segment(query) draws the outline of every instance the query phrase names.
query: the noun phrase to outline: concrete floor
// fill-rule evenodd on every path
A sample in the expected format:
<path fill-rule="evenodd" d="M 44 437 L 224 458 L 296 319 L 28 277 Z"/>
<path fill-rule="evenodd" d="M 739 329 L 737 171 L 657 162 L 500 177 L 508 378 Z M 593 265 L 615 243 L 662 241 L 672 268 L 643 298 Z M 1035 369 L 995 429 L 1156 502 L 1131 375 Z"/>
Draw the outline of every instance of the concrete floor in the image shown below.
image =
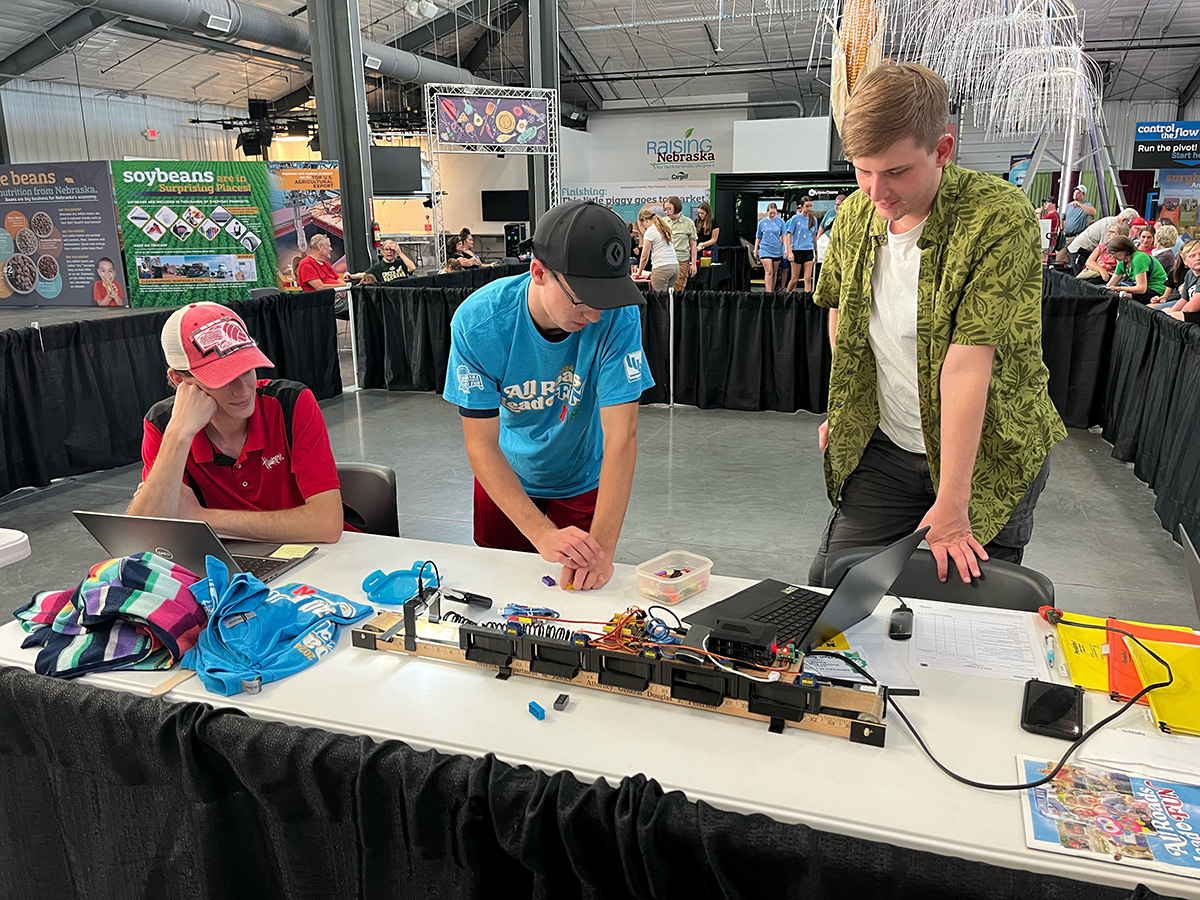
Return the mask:
<path fill-rule="evenodd" d="M 812 414 L 748 413 L 719 410 L 644 408 L 639 417 L 639 461 L 617 562 L 638 563 L 670 549 L 685 548 L 713 558 L 715 573 L 755 578 L 770 577 L 802 583 L 828 512 L 815 432 L 822 418 Z M 1097 434 L 1076 430 L 1053 453 L 1050 480 L 1037 508 L 1036 528 L 1024 562 L 1054 580 L 1058 605 L 1067 610 L 1173 624 L 1198 624 L 1182 554 L 1153 513 L 1154 496 L 1126 465 L 1111 458 L 1109 446 Z M 366 460 L 389 465 L 398 473 L 402 534 L 406 537 L 458 543 L 471 543 L 471 480 L 457 410 L 434 395 L 351 391 L 322 404 L 335 456 L 342 461 Z M 0 525 L 29 533 L 34 556 L 0 573 L 0 609 L 11 610 L 27 601 L 35 590 L 71 586 L 99 556 L 99 548 L 70 514 L 71 509 L 122 511 L 139 481 L 140 465 L 60 481 L 44 489 L 18 491 L 0 501 Z"/>

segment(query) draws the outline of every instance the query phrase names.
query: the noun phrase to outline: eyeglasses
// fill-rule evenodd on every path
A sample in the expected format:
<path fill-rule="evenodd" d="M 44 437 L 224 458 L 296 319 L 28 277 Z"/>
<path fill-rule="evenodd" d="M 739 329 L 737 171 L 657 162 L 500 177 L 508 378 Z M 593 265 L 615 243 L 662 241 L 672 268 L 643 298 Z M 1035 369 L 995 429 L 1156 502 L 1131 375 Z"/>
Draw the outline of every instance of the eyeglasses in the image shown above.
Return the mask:
<path fill-rule="evenodd" d="M 583 306 L 589 308 L 586 304 L 577 300 L 565 282 L 560 278 L 558 273 L 552 270 L 548 270 L 553 278 L 571 302 L 573 306 Z"/>

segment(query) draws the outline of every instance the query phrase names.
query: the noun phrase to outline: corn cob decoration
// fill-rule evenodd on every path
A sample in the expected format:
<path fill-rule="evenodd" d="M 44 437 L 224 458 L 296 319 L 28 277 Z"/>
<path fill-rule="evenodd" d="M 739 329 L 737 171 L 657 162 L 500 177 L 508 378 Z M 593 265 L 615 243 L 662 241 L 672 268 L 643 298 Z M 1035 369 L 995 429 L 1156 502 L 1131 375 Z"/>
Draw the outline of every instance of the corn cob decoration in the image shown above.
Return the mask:
<path fill-rule="evenodd" d="M 883 4 L 877 0 L 845 0 L 842 13 L 840 30 L 833 30 L 833 51 L 831 97 L 831 110 L 835 124 L 840 132 L 846 106 L 860 77 L 878 65 L 882 58 L 882 48 L 885 20 Z"/>

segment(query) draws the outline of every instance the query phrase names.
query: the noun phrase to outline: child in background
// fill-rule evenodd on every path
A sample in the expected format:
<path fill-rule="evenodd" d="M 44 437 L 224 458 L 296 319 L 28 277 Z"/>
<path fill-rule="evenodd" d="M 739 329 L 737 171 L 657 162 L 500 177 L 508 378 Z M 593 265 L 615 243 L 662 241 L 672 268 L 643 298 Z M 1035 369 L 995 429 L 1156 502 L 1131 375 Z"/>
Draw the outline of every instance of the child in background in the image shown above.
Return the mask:
<path fill-rule="evenodd" d="M 98 306 L 109 307 L 125 306 L 125 298 L 120 284 L 116 279 L 116 270 L 115 265 L 111 259 L 104 257 L 98 260 L 96 271 L 97 279 L 93 287 L 93 299 Z"/>

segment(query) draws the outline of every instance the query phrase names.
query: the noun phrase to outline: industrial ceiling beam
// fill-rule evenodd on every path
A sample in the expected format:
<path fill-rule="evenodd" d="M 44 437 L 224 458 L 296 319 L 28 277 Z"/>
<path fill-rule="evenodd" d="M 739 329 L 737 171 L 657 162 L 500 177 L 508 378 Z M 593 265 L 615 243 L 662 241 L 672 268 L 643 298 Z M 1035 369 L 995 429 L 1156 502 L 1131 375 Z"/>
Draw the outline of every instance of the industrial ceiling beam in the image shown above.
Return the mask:
<path fill-rule="evenodd" d="M 487 17 L 495 5 L 494 0 L 471 0 L 469 2 L 435 18 L 389 42 L 388 45 L 410 53 L 428 46 L 445 37 L 453 35 L 462 25 Z"/>
<path fill-rule="evenodd" d="M 0 84 L 22 76 L 65 52 L 70 47 L 86 39 L 119 17 L 117 15 L 93 8 L 84 8 L 76 11 L 0 61 Z"/>
<path fill-rule="evenodd" d="M 585 70 L 576 57 L 573 52 L 560 35 L 559 40 L 559 47 L 560 57 L 564 68 L 568 74 L 583 76 L 580 80 L 574 81 L 598 109 L 603 109 L 603 99 L 596 89 L 586 77 Z"/>
<path fill-rule="evenodd" d="M 508 30 L 524 12 L 523 5 L 518 3 L 501 10 L 492 20 L 493 28 L 485 30 L 474 45 L 462 59 L 461 66 L 471 72 L 478 72 L 486 61 L 491 52 L 499 43 Z"/>
<path fill-rule="evenodd" d="M 1176 121 L 1183 121 L 1186 106 L 1192 101 L 1200 90 L 1200 65 L 1199 63 L 1193 71 L 1189 80 L 1185 86 L 1181 91 L 1178 100 Z"/>

